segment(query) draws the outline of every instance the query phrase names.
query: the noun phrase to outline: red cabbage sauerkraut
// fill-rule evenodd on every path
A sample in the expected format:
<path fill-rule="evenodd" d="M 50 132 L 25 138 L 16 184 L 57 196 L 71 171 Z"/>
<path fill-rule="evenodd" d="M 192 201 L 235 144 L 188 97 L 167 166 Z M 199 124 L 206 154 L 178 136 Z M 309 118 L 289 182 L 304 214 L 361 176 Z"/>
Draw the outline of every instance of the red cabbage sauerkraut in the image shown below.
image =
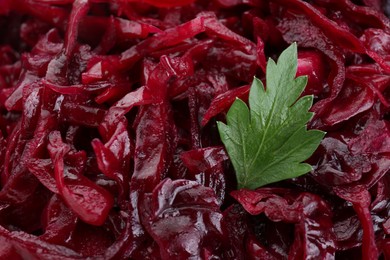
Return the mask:
<path fill-rule="evenodd" d="M 0 259 L 186 259 L 390 259 L 390 4 L 389 0 L 185 0 L 34 0 L 0 0 Z M 216 121 L 224 121 L 226 112 L 237 97 L 245 100 L 254 76 L 264 80 L 266 62 L 269 57 L 275 59 L 292 41 L 298 44 L 298 75 L 308 75 L 309 81 L 304 93 L 314 95 L 315 101 L 312 110 L 316 114 L 308 126 L 328 132 L 319 148 L 308 161 L 314 170 L 305 176 L 268 185 L 256 190 L 238 190 L 233 168 L 219 138 Z"/>

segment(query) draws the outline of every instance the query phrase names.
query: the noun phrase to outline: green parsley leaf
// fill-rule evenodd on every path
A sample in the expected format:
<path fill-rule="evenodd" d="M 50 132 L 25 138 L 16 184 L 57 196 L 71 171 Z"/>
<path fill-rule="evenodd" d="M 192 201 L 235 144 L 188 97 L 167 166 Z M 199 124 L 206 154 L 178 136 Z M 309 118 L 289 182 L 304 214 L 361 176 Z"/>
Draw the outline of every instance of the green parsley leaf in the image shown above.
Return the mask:
<path fill-rule="evenodd" d="M 297 69 L 297 47 L 295 43 L 282 52 L 276 64 L 271 58 L 268 62 L 266 72 L 266 91 L 260 79 L 254 78 L 249 95 L 249 108 L 241 99 L 236 99 L 227 114 L 227 124 L 217 122 L 220 135 L 236 172 L 239 188 L 255 189 L 266 184 L 297 177 L 311 171 L 312 167 L 303 161 L 309 158 L 318 147 L 325 133 L 318 130 L 307 130 L 306 125 L 313 115 L 309 110 L 313 103 L 313 96 L 305 96 L 298 99 L 307 84 L 307 76 L 295 78 Z"/>

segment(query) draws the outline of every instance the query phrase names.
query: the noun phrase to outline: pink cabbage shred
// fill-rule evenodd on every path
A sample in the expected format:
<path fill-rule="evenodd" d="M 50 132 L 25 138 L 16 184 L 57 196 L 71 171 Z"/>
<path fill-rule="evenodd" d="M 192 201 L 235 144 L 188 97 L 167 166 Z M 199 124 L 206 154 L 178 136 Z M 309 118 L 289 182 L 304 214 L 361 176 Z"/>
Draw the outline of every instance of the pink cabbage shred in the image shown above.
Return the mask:
<path fill-rule="evenodd" d="M 0 259 L 203 259 L 390 259 L 390 0 L 384 0 L 130 0 L 0 0 Z M 299 178 L 283 181 L 255 190 L 238 190 L 234 172 L 216 129 L 216 120 L 224 121 L 226 113 L 236 97 L 246 100 L 253 76 L 264 79 L 267 58 L 275 58 L 292 42 L 298 43 L 298 75 L 308 75 L 309 81 L 304 94 L 314 94 L 313 118 L 308 127 L 324 130 L 327 134 L 317 151 L 307 162 L 313 166 L 313 172 Z"/>

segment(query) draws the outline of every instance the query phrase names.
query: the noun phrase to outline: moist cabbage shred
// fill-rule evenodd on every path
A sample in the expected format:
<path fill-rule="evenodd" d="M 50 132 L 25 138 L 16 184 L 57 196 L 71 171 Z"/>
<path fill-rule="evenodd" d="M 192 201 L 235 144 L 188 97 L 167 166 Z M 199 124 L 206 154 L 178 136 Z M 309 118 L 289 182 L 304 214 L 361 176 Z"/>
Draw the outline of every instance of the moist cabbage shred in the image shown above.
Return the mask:
<path fill-rule="evenodd" d="M 1 0 L 0 8 L 0 259 L 354 259 L 390 259 L 390 13 L 390 0 L 211 0 L 162 1 L 152 0 Z M 276 58 L 292 42 L 298 43 L 298 75 L 308 75 L 308 84 L 303 94 L 314 95 L 313 118 L 308 127 L 328 132 L 320 146 L 307 162 L 313 166 L 313 171 L 301 177 L 272 184 L 255 190 L 237 189 L 235 173 L 219 137 L 215 121 L 225 121 L 225 114 L 236 98 L 247 100 L 250 86 L 254 76 L 264 80 L 267 58 Z"/>

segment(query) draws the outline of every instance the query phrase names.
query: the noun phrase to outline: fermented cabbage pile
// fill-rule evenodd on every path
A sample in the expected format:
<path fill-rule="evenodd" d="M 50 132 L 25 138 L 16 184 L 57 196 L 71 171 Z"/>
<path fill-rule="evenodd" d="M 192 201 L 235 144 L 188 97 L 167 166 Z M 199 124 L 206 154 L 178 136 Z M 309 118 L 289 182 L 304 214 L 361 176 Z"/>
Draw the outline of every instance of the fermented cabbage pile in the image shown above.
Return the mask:
<path fill-rule="evenodd" d="M 0 0 L 0 259 L 225 259 L 390 259 L 390 96 L 390 0 L 152 0 Z M 307 161 L 314 169 L 301 177 L 270 184 L 255 190 L 238 189 L 234 170 L 218 133 L 216 121 L 225 121 L 226 113 L 236 98 L 247 100 L 251 82 L 255 76 L 264 81 L 268 57 L 276 59 L 285 48 L 296 41 L 298 47 L 298 75 L 308 75 L 308 84 L 302 95 L 314 95 L 313 118 L 307 127 L 328 132 L 318 148 Z"/>

